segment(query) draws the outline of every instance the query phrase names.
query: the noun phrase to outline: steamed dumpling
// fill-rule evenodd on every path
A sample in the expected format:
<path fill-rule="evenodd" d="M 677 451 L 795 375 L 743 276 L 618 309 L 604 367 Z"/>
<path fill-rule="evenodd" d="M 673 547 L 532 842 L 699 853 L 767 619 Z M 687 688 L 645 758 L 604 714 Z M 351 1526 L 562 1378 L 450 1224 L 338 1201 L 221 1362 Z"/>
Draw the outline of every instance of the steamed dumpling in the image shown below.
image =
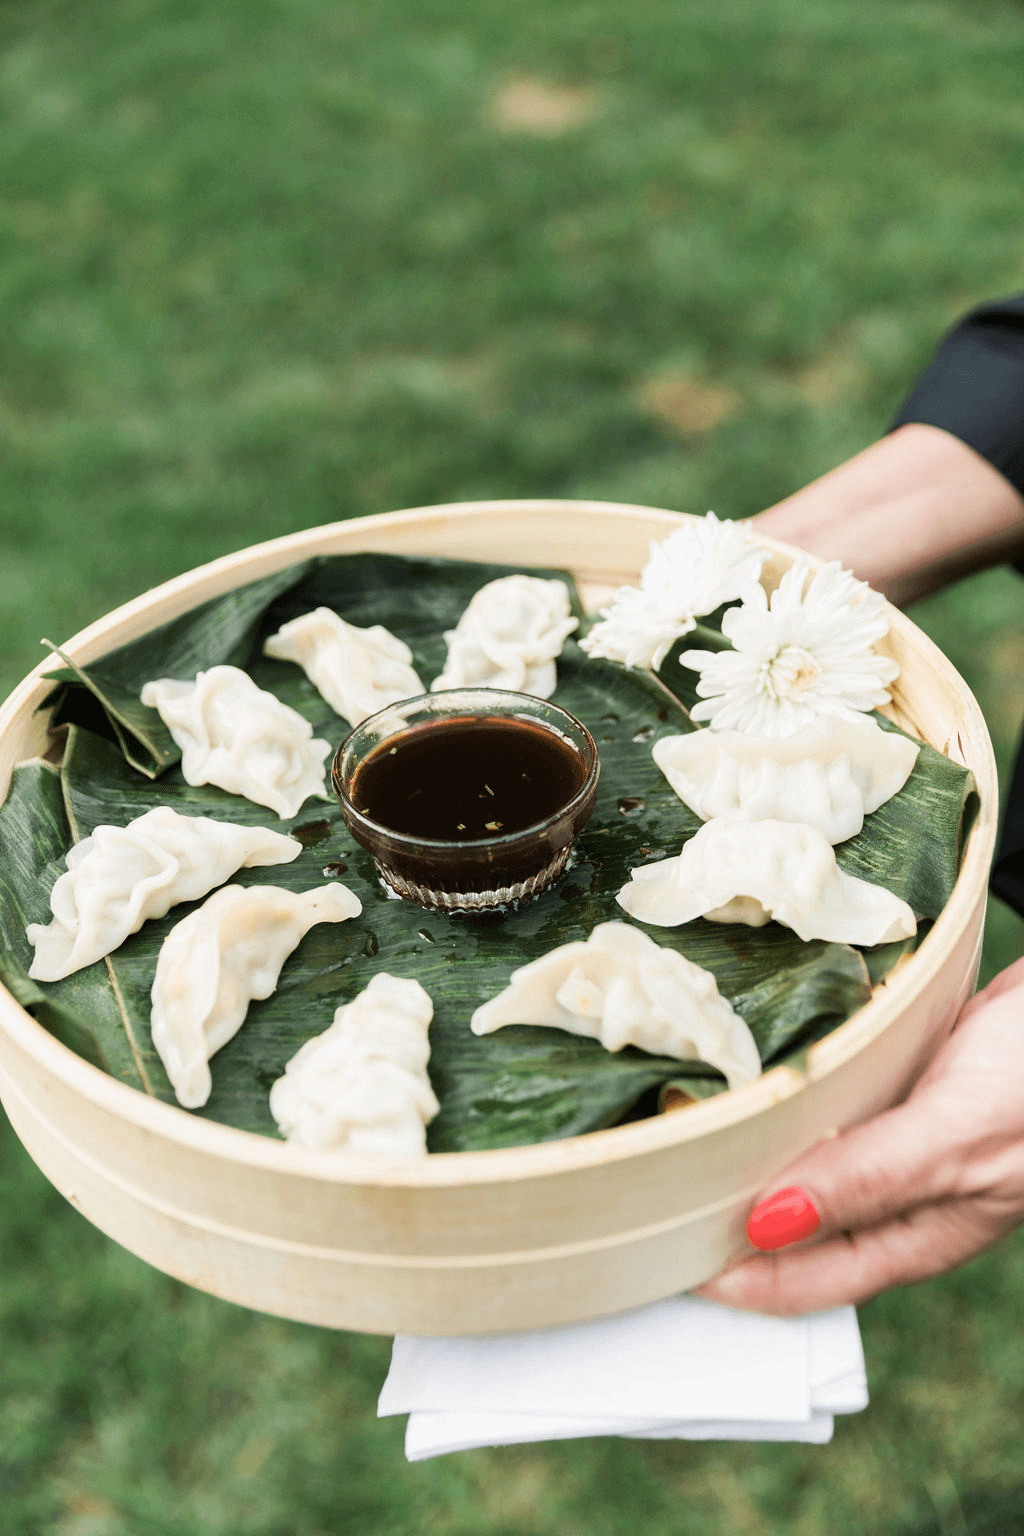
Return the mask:
<path fill-rule="evenodd" d="M 758 1050 L 746 1023 L 720 995 L 713 975 L 675 951 L 660 946 L 646 934 L 623 922 L 607 922 L 596 927 L 586 941 L 566 944 L 513 972 L 507 988 L 475 1010 L 470 1022 L 473 1032 L 481 1036 L 509 1024 L 547 1025 L 597 1039 L 611 1052 L 630 1044 L 651 1053 L 707 1062 L 725 1075 L 731 1089 L 752 1081 L 762 1072 Z"/>
<path fill-rule="evenodd" d="M 653 758 L 678 796 L 702 819 L 727 818 L 748 821 L 774 820 L 812 825 L 833 845 L 859 833 L 865 817 L 894 795 L 906 783 L 921 748 L 901 734 L 884 730 L 867 715 L 858 720 L 824 717 L 783 739 L 753 736 L 737 731 L 704 730 L 661 738 L 653 748 Z"/>
<path fill-rule="evenodd" d="M 320 607 L 289 622 L 264 643 L 264 655 L 299 664 L 329 705 L 352 726 L 394 702 L 421 694 L 425 691 L 412 665 L 412 654 L 408 646 L 381 625 L 358 629 L 327 607 Z"/>
<path fill-rule="evenodd" d="M 300 841 L 268 829 L 247 827 L 206 818 L 180 815 L 169 807 L 156 807 L 122 827 L 101 825 L 66 854 L 67 872 L 57 879 L 49 896 L 53 919 L 48 925 L 30 924 L 25 933 L 35 952 L 29 976 L 51 982 L 69 975 L 112 952 L 148 920 L 165 915 L 172 905 L 200 898 L 241 868 L 288 863 L 301 853 Z"/>
<path fill-rule="evenodd" d="M 869 947 L 914 935 L 917 922 L 908 904 L 884 888 L 840 871 L 831 844 L 811 826 L 772 820 L 749 822 L 720 819 L 706 822 L 676 857 L 632 870 L 631 881 L 617 894 L 618 903 L 636 920 L 658 926 L 677 926 L 702 916 L 712 921 L 760 926 L 773 918 L 794 930 L 802 940 L 819 939 Z"/>
<path fill-rule="evenodd" d="M 302 1046 L 270 1090 L 270 1110 L 286 1139 L 315 1150 L 344 1149 L 353 1152 L 423 1155 L 426 1150 L 425 1126 L 440 1110 L 426 1071 L 430 1052 L 428 1030 L 433 1012 L 431 998 L 417 981 L 379 972 L 356 998 L 336 1010 L 331 1027 Z"/>
<path fill-rule="evenodd" d="M 160 948 L 152 991 L 151 1035 L 180 1103 L 189 1109 L 205 1105 L 212 1088 L 208 1059 L 232 1038 L 244 1021 L 250 1000 L 269 997 L 274 990 L 284 961 L 309 930 L 318 923 L 343 921 L 361 913 L 361 901 L 341 883 L 331 883 L 300 894 L 270 886 L 225 886 L 173 928 Z"/>
<path fill-rule="evenodd" d="M 490 581 L 474 595 L 454 630 L 444 633 L 449 648 L 445 668 L 432 684 L 432 691 L 478 686 L 520 692 L 549 699 L 557 683 L 556 660 L 568 635 L 579 625 L 571 614 L 568 588 L 563 581 L 518 574 Z"/>
<path fill-rule="evenodd" d="M 282 818 L 294 817 L 310 795 L 326 799 L 324 760 L 332 749 L 327 741 L 313 738 L 313 728 L 300 714 L 257 686 L 240 668 L 220 664 L 196 675 L 194 682 L 160 679 L 147 682 L 140 695 L 142 704 L 156 708 L 182 753 L 181 771 L 188 785 L 212 784 L 274 810 Z"/>

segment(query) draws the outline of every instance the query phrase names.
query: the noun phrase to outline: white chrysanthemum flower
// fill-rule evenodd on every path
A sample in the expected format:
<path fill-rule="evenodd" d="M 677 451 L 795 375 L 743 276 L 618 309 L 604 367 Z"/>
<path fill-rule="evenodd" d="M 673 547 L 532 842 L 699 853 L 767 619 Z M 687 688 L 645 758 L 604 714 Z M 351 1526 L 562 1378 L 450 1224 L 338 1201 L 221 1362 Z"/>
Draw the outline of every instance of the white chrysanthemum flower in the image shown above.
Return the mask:
<path fill-rule="evenodd" d="M 706 517 L 683 526 L 660 543 L 652 544 L 649 559 L 641 575 L 639 587 L 620 587 L 610 605 L 600 610 L 601 620 L 579 644 L 591 657 L 618 660 L 629 667 L 658 668 L 675 642 L 695 627 L 696 617 L 713 612 L 724 603 L 739 597 L 758 580 L 766 552 L 751 545 L 747 524 L 718 520 L 712 511 Z"/>
<path fill-rule="evenodd" d="M 707 720 L 713 728 L 780 738 L 789 736 L 823 714 L 850 719 L 889 701 L 887 685 L 900 673 L 898 663 L 872 649 L 889 630 L 886 600 L 834 561 L 817 571 L 804 592 L 808 563 L 800 558 L 783 577 L 770 602 L 762 587 L 751 589 L 743 603 L 725 614 L 721 628 L 735 649 L 723 652 L 687 651 L 679 659 L 702 674 L 695 690 L 703 701 L 691 710 L 693 720 Z"/>
<path fill-rule="evenodd" d="M 691 614 L 677 615 L 659 608 L 642 589 L 625 586 L 617 590 L 611 605 L 600 610 L 601 619 L 579 643 L 582 649 L 593 658 L 611 659 L 630 667 L 657 669 L 674 643 L 695 626 L 695 616 Z"/>

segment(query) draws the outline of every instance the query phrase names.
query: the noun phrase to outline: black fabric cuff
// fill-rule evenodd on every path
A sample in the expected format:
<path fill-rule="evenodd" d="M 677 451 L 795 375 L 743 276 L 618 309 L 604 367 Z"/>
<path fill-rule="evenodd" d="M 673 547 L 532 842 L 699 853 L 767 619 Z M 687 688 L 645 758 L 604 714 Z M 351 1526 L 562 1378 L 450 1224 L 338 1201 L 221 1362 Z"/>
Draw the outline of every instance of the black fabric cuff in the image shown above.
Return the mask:
<path fill-rule="evenodd" d="M 1024 293 L 1003 301 L 981 305 L 969 314 L 946 336 L 891 423 L 890 430 L 908 423 L 927 423 L 952 433 L 986 459 L 1024 496 Z"/>
<path fill-rule="evenodd" d="M 991 890 L 1004 900 L 1020 915 L 1024 917 L 1024 741 L 1023 739 L 1013 770 L 1011 786 L 1006 797 L 1003 826 L 990 881 Z"/>

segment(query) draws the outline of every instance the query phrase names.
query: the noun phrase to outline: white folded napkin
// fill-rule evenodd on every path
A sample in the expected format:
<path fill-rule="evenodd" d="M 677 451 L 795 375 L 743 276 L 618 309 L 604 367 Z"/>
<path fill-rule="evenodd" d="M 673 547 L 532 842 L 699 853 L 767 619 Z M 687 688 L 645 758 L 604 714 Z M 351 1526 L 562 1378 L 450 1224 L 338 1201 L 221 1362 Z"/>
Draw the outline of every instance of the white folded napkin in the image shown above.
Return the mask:
<path fill-rule="evenodd" d="M 734 1311 L 689 1295 L 590 1322 L 528 1333 L 448 1338 L 395 1337 L 391 1366 L 377 1405 L 380 1417 L 409 1412 L 405 1449 L 409 1461 L 480 1446 L 602 1435 L 652 1438 L 829 1441 L 835 1414 L 863 1410 L 869 1398 L 856 1310 L 850 1306 L 803 1317 L 781 1319 Z"/>

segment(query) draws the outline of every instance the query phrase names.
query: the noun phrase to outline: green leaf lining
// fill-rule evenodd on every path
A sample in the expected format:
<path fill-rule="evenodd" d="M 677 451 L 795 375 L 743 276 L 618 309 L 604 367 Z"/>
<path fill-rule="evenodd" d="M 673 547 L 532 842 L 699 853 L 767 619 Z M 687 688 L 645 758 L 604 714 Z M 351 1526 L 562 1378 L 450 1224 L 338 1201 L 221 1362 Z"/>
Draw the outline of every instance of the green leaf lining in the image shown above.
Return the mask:
<path fill-rule="evenodd" d="M 188 905 L 144 926 L 105 962 L 57 984 L 26 983 L 25 921 L 47 921 L 46 892 L 61 870 L 67 845 L 103 823 L 123 824 L 155 805 L 294 832 L 306 846 L 293 865 L 239 872 L 235 882 L 306 890 L 328 878 L 342 879 L 364 902 L 360 918 L 313 929 L 286 963 L 275 995 L 251 1005 L 244 1028 L 213 1060 L 214 1093 L 200 1115 L 274 1135 L 266 1094 L 292 1054 L 380 970 L 419 979 L 435 1002 L 430 1072 L 443 1108 L 428 1132 L 432 1151 L 495 1147 L 583 1133 L 655 1107 L 659 1089 L 671 1083 L 699 1098 L 726 1086 L 714 1069 L 628 1049 L 613 1055 L 591 1040 L 532 1026 L 514 1026 L 477 1039 L 467 1025 L 473 1009 L 505 985 L 513 969 L 563 943 L 585 938 L 597 923 L 625 917 L 614 898 L 636 864 L 676 853 L 701 823 L 674 795 L 650 757 L 656 738 L 693 728 L 660 680 L 602 661 L 590 661 L 571 640 L 562 656 L 555 700 L 584 720 L 598 741 L 602 766 L 597 807 L 565 879 L 523 911 L 501 918 L 450 918 L 387 899 L 368 856 L 351 842 L 334 801 L 310 799 L 292 822 L 213 786 L 189 787 L 169 760 L 156 779 L 139 772 L 111 729 L 97 733 L 82 681 L 64 685 L 63 716 L 73 721 L 60 777 L 41 764 L 18 770 L 15 792 L 0 813 L 0 845 L 21 850 L 0 890 L 0 971 L 44 1025 L 133 1085 L 174 1100 L 148 1036 L 149 995 L 159 946 Z M 444 663 L 444 638 L 478 588 L 508 567 L 376 554 L 316 559 L 183 615 L 170 629 L 183 674 L 231 658 L 337 744 L 348 731 L 297 667 L 260 656 L 261 639 L 294 615 L 325 602 L 355 624 L 383 623 L 410 645 L 425 688 Z M 676 930 L 652 930 L 656 940 L 708 968 L 751 1027 L 766 1065 L 794 1058 L 861 1006 L 899 953 L 862 955 L 850 946 L 801 941 L 776 923 L 757 929 L 695 922 Z M 966 771 L 926 748 L 908 786 L 838 852 L 842 866 L 898 890 L 921 912 L 933 917 L 956 879 L 958 829 L 971 783 Z M 88 669 L 107 717 L 129 718 L 125 702 L 152 675 L 175 675 L 154 633 L 103 660 L 100 684 Z"/>

